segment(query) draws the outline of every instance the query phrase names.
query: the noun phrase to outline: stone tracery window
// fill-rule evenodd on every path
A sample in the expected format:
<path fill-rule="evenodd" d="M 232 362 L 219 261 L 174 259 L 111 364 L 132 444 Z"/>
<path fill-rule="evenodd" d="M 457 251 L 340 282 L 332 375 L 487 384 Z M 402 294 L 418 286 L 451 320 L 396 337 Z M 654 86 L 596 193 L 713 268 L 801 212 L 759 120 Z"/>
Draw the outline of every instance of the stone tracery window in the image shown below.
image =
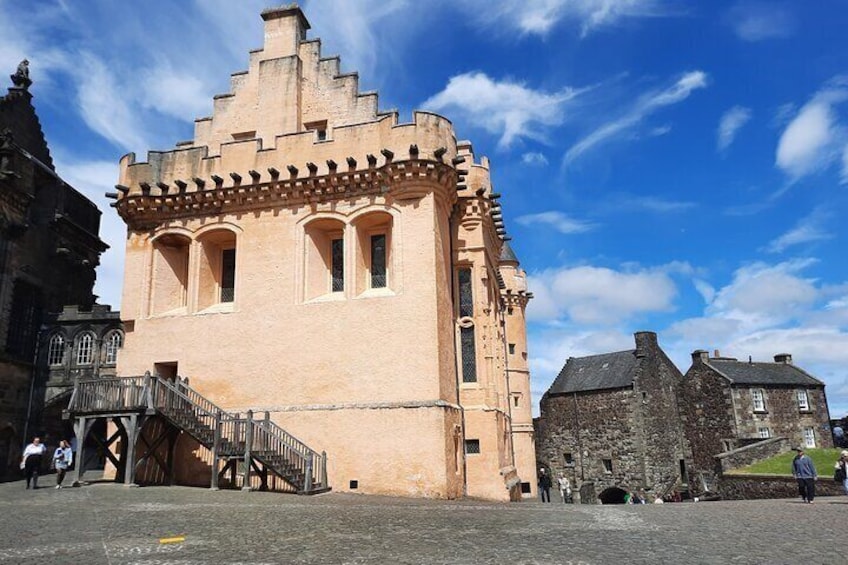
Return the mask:
<path fill-rule="evenodd" d="M 106 338 L 105 349 L 105 364 L 110 365 L 116 364 L 118 351 L 123 346 L 123 334 L 119 331 L 114 331 Z"/>
<path fill-rule="evenodd" d="M 76 365 L 91 365 L 94 357 L 93 353 L 94 351 L 94 336 L 89 332 L 84 333 L 78 338 L 76 348 Z"/>
<path fill-rule="evenodd" d="M 64 361 L 66 346 L 65 338 L 61 334 L 57 333 L 51 337 L 48 347 L 48 365 L 53 366 L 62 365 Z"/>

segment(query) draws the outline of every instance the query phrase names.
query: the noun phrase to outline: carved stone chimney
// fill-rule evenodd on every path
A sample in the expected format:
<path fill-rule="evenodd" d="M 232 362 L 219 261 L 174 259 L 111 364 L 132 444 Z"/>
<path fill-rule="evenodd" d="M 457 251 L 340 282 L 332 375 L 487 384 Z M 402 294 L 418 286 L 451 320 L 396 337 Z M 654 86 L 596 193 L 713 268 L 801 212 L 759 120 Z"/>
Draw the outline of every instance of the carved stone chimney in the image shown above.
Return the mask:
<path fill-rule="evenodd" d="M 634 334 L 636 349 L 636 357 L 646 357 L 650 351 L 658 347 L 657 336 L 656 332 L 646 331 L 639 331 Z"/>
<path fill-rule="evenodd" d="M 300 42 L 306 39 L 306 32 L 311 26 L 296 2 L 288 5 L 264 10 L 261 14 L 264 21 L 264 45 L 262 59 L 265 60 L 292 56 L 298 54 L 298 46 Z"/>
<path fill-rule="evenodd" d="M 779 353 L 774 356 L 774 361 L 777 363 L 788 364 L 792 365 L 792 355 L 788 353 Z"/>
<path fill-rule="evenodd" d="M 692 352 L 691 357 L 692 355 L 692 360 L 693 364 L 706 363 L 709 359 L 709 352 L 705 350 L 700 349 Z"/>

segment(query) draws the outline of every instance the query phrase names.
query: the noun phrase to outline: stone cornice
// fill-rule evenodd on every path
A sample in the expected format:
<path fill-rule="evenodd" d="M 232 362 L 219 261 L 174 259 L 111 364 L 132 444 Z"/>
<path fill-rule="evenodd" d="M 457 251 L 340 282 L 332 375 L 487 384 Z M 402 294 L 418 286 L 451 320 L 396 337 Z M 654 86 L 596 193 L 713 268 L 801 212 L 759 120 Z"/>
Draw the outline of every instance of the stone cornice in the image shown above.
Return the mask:
<path fill-rule="evenodd" d="M 339 200 L 368 195 L 386 195 L 396 200 L 418 199 L 441 188 L 441 196 L 451 203 L 456 197 L 457 171 L 448 164 L 426 159 L 412 159 L 390 162 L 378 167 L 319 175 L 311 174 L 314 168 L 308 166 L 311 176 L 299 177 L 297 168 L 289 167 L 290 179 L 277 178 L 270 181 L 244 184 L 240 175 L 232 176 L 232 186 L 224 186 L 220 177 L 212 179 L 214 183 L 197 183 L 197 190 L 187 191 L 187 183 L 179 183 L 175 186 L 160 185 L 156 187 L 142 186 L 142 194 L 128 192 L 113 205 L 130 229 L 150 229 L 167 221 L 183 218 L 200 218 L 223 214 L 262 210 Z"/>

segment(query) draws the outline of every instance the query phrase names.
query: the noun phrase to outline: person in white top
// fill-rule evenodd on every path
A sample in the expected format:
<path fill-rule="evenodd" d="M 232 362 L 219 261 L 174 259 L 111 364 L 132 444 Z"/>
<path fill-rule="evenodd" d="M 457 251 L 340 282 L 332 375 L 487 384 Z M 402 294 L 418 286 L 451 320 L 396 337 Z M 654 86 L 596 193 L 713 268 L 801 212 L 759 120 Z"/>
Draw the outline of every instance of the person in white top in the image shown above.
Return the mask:
<path fill-rule="evenodd" d="M 571 487 L 569 479 L 561 472 L 558 474 L 557 482 L 563 504 L 567 502 L 571 499 Z"/>
<path fill-rule="evenodd" d="M 33 442 L 25 447 L 21 461 L 21 469 L 25 470 L 26 482 L 26 489 L 29 489 L 31 484 L 33 489 L 37 489 L 38 476 L 42 461 L 42 457 L 46 452 L 46 446 L 43 445 L 39 437 L 34 437 Z"/>

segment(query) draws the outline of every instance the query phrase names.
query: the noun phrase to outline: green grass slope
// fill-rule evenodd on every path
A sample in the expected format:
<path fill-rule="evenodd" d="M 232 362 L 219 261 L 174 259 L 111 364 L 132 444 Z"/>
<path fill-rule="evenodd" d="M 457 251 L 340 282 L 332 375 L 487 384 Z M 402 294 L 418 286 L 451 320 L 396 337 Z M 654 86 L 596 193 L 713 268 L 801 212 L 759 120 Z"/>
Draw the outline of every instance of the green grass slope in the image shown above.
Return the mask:
<path fill-rule="evenodd" d="M 793 450 L 789 452 L 780 454 L 766 460 L 732 471 L 731 474 L 761 474 L 782 475 L 791 476 L 791 463 L 796 454 Z M 841 449 L 829 449 L 811 448 L 805 452 L 813 461 L 817 471 L 820 476 L 832 476 L 835 463 L 840 455 Z"/>

